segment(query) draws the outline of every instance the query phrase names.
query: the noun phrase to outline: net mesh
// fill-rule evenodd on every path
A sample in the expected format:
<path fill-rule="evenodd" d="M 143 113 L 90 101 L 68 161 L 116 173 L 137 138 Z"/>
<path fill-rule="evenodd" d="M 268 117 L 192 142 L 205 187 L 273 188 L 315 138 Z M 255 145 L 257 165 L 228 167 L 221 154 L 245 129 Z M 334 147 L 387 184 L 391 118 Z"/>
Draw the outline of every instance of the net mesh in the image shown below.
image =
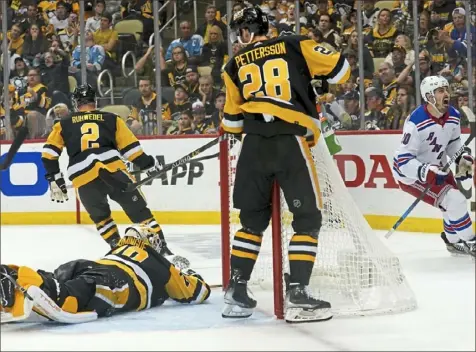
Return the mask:
<path fill-rule="evenodd" d="M 349 193 L 323 139 L 321 137 L 318 144 L 311 151 L 317 170 L 323 206 L 323 221 L 319 236 L 318 252 L 309 287 L 315 296 L 331 302 L 335 315 L 361 315 L 384 314 L 409 310 L 416 308 L 415 297 L 403 273 L 399 260 L 382 242 L 370 227 Z M 288 247 L 291 238 L 294 233 L 291 225 L 292 217 L 281 191 L 280 203 L 281 233 L 273 234 L 270 226 L 265 232 L 259 256 L 250 281 L 250 285 L 258 285 L 267 290 L 273 290 L 272 237 L 282 240 L 282 259 L 283 271 L 279 277 L 283 278 L 283 274 L 289 272 Z M 228 160 L 229 189 L 230 243 L 235 232 L 240 228 L 239 212 L 231 206 L 236 163 L 239 155 L 240 143 L 231 139 Z"/>

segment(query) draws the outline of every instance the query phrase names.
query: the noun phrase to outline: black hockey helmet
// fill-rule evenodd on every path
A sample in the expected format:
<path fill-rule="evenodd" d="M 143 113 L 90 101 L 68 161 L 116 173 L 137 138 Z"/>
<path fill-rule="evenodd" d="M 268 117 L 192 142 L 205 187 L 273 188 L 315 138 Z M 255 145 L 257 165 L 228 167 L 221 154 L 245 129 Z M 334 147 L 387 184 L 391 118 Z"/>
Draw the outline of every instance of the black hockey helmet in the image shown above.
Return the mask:
<path fill-rule="evenodd" d="M 248 29 L 250 33 L 255 36 L 258 35 L 267 35 L 269 28 L 269 23 L 267 15 L 264 13 L 260 7 L 256 5 L 252 7 L 247 7 L 235 13 L 230 21 L 231 37 L 232 42 L 234 42 L 241 37 L 241 29 Z"/>
<path fill-rule="evenodd" d="M 88 84 L 84 84 L 86 85 L 81 85 L 77 86 L 72 95 L 72 99 L 73 105 L 76 108 L 82 105 L 95 103 L 95 99 L 96 95 L 95 90 Z"/>

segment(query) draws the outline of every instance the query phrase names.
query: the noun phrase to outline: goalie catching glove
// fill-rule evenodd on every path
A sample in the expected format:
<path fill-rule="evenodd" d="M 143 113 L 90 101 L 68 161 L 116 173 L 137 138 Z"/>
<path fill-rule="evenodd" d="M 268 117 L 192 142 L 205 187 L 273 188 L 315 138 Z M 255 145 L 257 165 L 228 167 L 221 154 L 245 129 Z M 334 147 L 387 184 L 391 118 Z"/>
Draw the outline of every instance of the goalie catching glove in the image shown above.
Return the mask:
<path fill-rule="evenodd" d="M 46 178 L 49 183 L 50 189 L 50 194 L 51 200 L 56 202 L 63 203 L 64 201 L 68 201 L 68 197 L 66 185 L 63 175 L 61 172 L 54 174 L 46 174 Z"/>
<path fill-rule="evenodd" d="M 456 174 L 455 177 L 456 180 L 461 181 L 465 180 L 472 177 L 473 175 L 473 169 L 474 159 L 472 155 L 471 156 L 468 149 L 466 149 L 463 153 L 457 160 L 458 169 Z"/>

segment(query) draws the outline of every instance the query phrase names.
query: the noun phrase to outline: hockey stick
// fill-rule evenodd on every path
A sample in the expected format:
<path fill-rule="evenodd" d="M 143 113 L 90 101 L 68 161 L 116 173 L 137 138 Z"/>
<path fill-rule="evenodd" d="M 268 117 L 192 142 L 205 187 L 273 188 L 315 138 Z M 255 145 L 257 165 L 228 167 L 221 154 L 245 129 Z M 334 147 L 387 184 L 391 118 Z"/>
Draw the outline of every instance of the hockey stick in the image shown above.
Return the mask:
<path fill-rule="evenodd" d="M 187 162 L 197 162 L 206 160 L 216 158 L 219 156 L 219 153 L 216 153 L 211 155 L 196 158 Z M 142 173 L 148 171 L 146 170 L 136 170 L 129 173 L 132 174 L 130 175 L 136 176 Z"/>
<path fill-rule="evenodd" d="M 452 157 L 443 167 L 442 171 L 447 171 L 460 155 L 464 152 L 466 148 L 472 141 L 475 137 L 476 130 L 475 121 L 475 115 L 469 108 L 465 107 L 464 111 L 470 122 L 471 131 L 470 135 L 467 139 L 464 144 Z M 425 196 L 431 187 L 431 185 L 427 185 L 425 189 L 424 189 L 419 196 L 410 206 L 397 221 L 390 230 L 386 233 L 384 237 L 388 239 L 408 216 L 418 204 Z"/>
<path fill-rule="evenodd" d="M 6 169 L 10 166 L 12 162 L 14 157 L 18 151 L 28 134 L 28 128 L 26 127 L 21 127 L 17 135 L 13 141 L 8 152 L 7 152 L 6 156 L 2 162 L 0 164 L 0 171 L 2 171 Z"/>
<path fill-rule="evenodd" d="M 181 164 L 182 165 L 192 162 L 197 162 L 206 160 L 216 158 L 219 156 L 219 152 L 214 154 L 197 158 L 193 159 L 189 159 L 189 160 Z M 128 172 L 133 176 L 137 176 L 144 172 L 146 172 L 146 170 L 135 170 L 137 171 Z M 74 187 L 71 183 L 65 186 L 68 189 L 74 189 Z M 166 164 L 165 166 L 166 168 L 172 165 L 173 164 Z M 136 182 L 131 185 L 136 185 Z M 124 191 L 129 192 L 129 189 Z M 173 166 L 172 169 L 174 168 Z"/>
<path fill-rule="evenodd" d="M 219 143 L 224 137 L 221 136 L 214 139 L 208 143 L 202 146 L 172 163 L 167 164 L 159 171 L 145 178 L 138 182 L 129 184 L 124 191 L 129 192 L 133 191 L 144 184 L 149 182 L 154 179 L 175 168 L 182 165 L 198 159 L 191 160 L 196 156 L 215 145 Z M 216 157 L 216 155 L 214 155 L 209 158 Z"/>

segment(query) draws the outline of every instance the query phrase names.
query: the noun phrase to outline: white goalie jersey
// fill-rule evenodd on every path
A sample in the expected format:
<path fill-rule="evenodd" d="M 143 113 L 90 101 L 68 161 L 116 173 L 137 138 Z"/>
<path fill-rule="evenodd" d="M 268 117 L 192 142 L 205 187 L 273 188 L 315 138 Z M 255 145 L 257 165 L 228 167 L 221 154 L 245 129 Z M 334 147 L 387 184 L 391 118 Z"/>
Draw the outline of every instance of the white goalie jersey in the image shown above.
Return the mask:
<path fill-rule="evenodd" d="M 425 105 L 422 105 L 413 111 L 404 124 L 402 140 L 394 155 L 393 164 L 393 173 L 397 180 L 405 184 L 412 184 L 419 180 L 418 174 L 418 170 L 421 165 L 427 163 L 441 166 L 445 164 L 448 157 L 452 157 L 462 145 L 461 138 L 460 113 L 454 108 L 450 106 L 448 111 L 445 115 L 437 119 L 430 115 Z"/>

